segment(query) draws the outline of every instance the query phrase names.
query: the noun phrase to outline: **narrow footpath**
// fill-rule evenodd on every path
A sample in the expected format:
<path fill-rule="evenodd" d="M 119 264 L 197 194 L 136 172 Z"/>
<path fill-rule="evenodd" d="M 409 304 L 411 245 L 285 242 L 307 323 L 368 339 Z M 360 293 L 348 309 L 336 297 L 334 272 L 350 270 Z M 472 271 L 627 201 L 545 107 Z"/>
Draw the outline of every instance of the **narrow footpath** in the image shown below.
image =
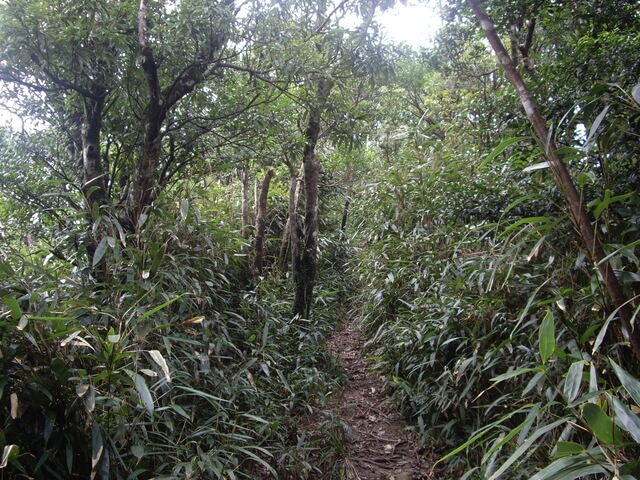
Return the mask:
<path fill-rule="evenodd" d="M 350 427 L 347 450 L 345 458 L 346 480 L 433 480 L 429 475 L 429 467 L 419 454 L 420 448 L 413 435 L 407 428 L 397 411 L 385 388 L 385 381 L 382 377 L 370 373 L 373 363 L 365 359 L 362 352 L 364 341 L 361 334 L 351 321 L 346 321 L 329 341 L 330 352 L 344 365 L 349 379 L 340 393 L 331 401 L 330 408 L 332 412 Z"/>

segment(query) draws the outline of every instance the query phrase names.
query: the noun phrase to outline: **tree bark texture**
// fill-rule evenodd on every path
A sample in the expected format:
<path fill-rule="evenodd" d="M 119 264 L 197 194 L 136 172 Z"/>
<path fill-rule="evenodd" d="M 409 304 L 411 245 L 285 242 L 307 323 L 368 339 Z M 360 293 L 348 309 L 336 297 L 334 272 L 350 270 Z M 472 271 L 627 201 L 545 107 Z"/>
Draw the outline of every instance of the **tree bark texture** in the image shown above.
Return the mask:
<path fill-rule="evenodd" d="M 549 134 L 544 117 L 540 114 L 530 93 L 499 37 L 492 22 L 482 8 L 479 0 L 467 0 L 496 55 L 503 67 L 507 77 L 516 90 L 529 120 L 539 141 L 543 146 L 552 174 L 566 201 L 572 221 L 581 237 L 590 259 L 602 278 L 612 302 L 618 311 L 624 333 L 628 338 L 635 356 L 640 360 L 640 329 L 634 329 L 632 321 L 633 317 L 633 311 L 632 306 L 626 297 L 610 263 L 603 260 L 606 256 L 603 247 L 566 165 L 557 152 L 557 148 L 553 139 Z"/>
<path fill-rule="evenodd" d="M 343 210 L 341 222 L 341 231 L 345 231 L 348 220 L 348 216 L 351 199 L 349 196 L 346 196 L 344 205 Z"/>
<path fill-rule="evenodd" d="M 289 189 L 288 210 L 287 219 L 283 231 L 278 263 L 278 275 L 284 273 L 287 269 L 290 258 L 297 258 L 299 254 L 297 224 L 297 216 L 299 192 L 303 179 L 298 173 L 293 165 L 289 160 L 285 160 L 289 173 Z"/>
<path fill-rule="evenodd" d="M 251 225 L 249 207 L 249 177 L 247 168 L 243 168 L 239 173 L 242 187 L 241 206 L 242 228 L 242 238 L 246 240 L 250 239 L 251 229 Z"/>
<path fill-rule="evenodd" d="M 266 217 L 268 194 L 271 180 L 273 176 L 273 171 L 269 170 L 266 174 L 262 183 L 257 209 L 256 222 L 256 234 L 254 244 L 254 252 L 253 275 L 256 277 L 262 274 L 264 263 L 265 246 L 266 226 Z"/>
<path fill-rule="evenodd" d="M 303 164 L 305 199 L 305 213 L 303 251 L 297 257 L 293 257 L 293 264 L 294 280 L 296 287 L 296 294 L 294 303 L 293 314 L 309 317 L 313 300 L 313 290 L 315 285 L 317 273 L 317 244 L 319 229 L 318 208 L 320 163 L 316 153 L 316 149 L 321 130 L 321 123 L 322 111 L 331 91 L 333 83 L 327 79 L 321 78 L 318 82 L 315 104 L 311 106 L 305 131 L 305 146 L 303 152 Z"/>
<path fill-rule="evenodd" d="M 82 189 L 85 199 L 87 212 L 90 217 L 94 216 L 94 209 L 104 204 L 107 199 L 105 172 L 101 161 L 100 150 L 100 137 L 102 125 L 102 117 L 106 91 L 99 91 L 93 96 L 85 98 L 85 112 L 81 135 L 82 143 L 83 182 Z"/>
<path fill-rule="evenodd" d="M 293 316 L 298 315 L 308 318 L 310 314 L 317 271 L 317 250 L 318 224 L 318 183 L 320 166 L 319 161 L 315 153 L 315 146 L 306 145 L 304 157 L 305 214 L 303 248 L 301 254 L 293 258 L 294 278 L 296 289 L 296 293 L 293 311 Z M 315 124 L 308 131 L 316 128 Z M 317 129 L 319 134 L 319 123 Z"/>
<path fill-rule="evenodd" d="M 146 36 L 147 22 L 147 0 L 141 0 L 138 12 L 138 23 L 137 27 L 138 39 L 138 45 L 140 49 L 141 65 L 145 75 L 149 92 L 149 102 L 146 109 L 143 128 L 145 133 L 142 148 L 138 155 L 138 161 L 134 170 L 127 201 L 132 229 L 136 229 L 141 215 L 145 207 L 151 204 L 156 194 L 157 179 L 156 175 L 158 170 L 162 149 L 161 126 L 166 116 L 166 103 L 161 88 L 157 65 L 152 48 L 148 45 Z"/>

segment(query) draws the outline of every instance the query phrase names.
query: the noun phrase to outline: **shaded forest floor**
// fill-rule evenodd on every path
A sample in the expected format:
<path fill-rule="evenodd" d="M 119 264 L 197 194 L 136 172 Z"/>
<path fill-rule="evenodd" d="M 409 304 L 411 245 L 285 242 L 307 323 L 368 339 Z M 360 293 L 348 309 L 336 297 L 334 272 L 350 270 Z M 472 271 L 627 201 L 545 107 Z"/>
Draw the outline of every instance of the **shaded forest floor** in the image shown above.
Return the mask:
<path fill-rule="evenodd" d="M 346 320 L 329 341 L 329 348 L 333 355 L 344 367 L 348 380 L 341 391 L 336 394 L 329 406 L 329 411 L 343 422 L 347 431 L 343 470 L 346 480 L 429 480 L 433 478 L 430 474 L 430 467 L 425 460 L 425 456 L 414 436 L 408 429 L 399 414 L 385 387 L 385 379 L 373 373 L 373 364 L 363 356 L 363 337 L 352 321 Z"/>

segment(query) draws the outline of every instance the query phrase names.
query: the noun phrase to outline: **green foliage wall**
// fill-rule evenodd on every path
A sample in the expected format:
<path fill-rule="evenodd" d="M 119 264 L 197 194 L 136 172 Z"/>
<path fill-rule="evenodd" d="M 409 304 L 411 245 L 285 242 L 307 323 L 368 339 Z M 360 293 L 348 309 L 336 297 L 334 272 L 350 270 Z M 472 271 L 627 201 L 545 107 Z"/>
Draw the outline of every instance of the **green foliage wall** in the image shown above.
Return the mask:
<path fill-rule="evenodd" d="M 529 129 L 498 69 L 476 38 L 472 25 L 461 21 L 446 28 L 435 49 L 423 52 L 421 59 L 399 67 L 401 88 L 393 93 L 388 110 L 396 113 L 378 136 L 378 161 L 371 164 L 379 179 L 358 189 L 361 251 L 352 266 L 362 285 L 358 313 L 369 333 L 369 353 L 378 360 L 380 371 L 390 376 L 398 403 L 426 445 L 439 448 L 444 458 L 435 468 L 454 478 L 578 478 L 611 472 L 636 479 L 638 416 L 627 413 L 638 405 L 634 394 L 638 368 L 616 330 L 614 315 L 599 281 L 581 249 L 538 149 L 529 137 Z M 637 300 L 636 217 L 632 212 L 637 202 L 637 144 L 630 136 L 639 101 L 631 95 L 637 79 L 624 76 L 632 67 L 610 52 L 588 49 L 589 63 L 609 60 L 607 67 L 574 80 L 575 56 L 566 53 L 580 43 L 585 49 L 591 38 L 617 37 L 620 45 L 633 49 L 635 34 L 616 36 L 630 27 L 625 19 L 618 27 L 596 22 L 589 35 L 557 38 L 560 21 L 538 10 L 534 69 L 525 72 L 535 95 L 554 123 L 554 133 L 579 185 L 631 301 Z M 603 78 L 621 80 L 621 84 L 601 84 Z"/>

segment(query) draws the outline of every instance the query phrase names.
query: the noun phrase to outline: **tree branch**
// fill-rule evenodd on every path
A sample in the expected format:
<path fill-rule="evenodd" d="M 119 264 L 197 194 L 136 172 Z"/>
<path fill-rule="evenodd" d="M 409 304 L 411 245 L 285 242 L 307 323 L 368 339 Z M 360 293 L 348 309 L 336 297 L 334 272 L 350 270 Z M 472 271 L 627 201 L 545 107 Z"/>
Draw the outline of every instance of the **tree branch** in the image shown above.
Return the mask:
<path fill-rule="evenodd" d="M 350 0 L 343 0 L 327 15 L 322 24 L 319 25 L 315 30 L 314 34 L 316 34 L 317 35 L 321 33 L 324 28 L 328 23 L 332 17 L 335 13 L 337 11 L 345 5 Z"/>

